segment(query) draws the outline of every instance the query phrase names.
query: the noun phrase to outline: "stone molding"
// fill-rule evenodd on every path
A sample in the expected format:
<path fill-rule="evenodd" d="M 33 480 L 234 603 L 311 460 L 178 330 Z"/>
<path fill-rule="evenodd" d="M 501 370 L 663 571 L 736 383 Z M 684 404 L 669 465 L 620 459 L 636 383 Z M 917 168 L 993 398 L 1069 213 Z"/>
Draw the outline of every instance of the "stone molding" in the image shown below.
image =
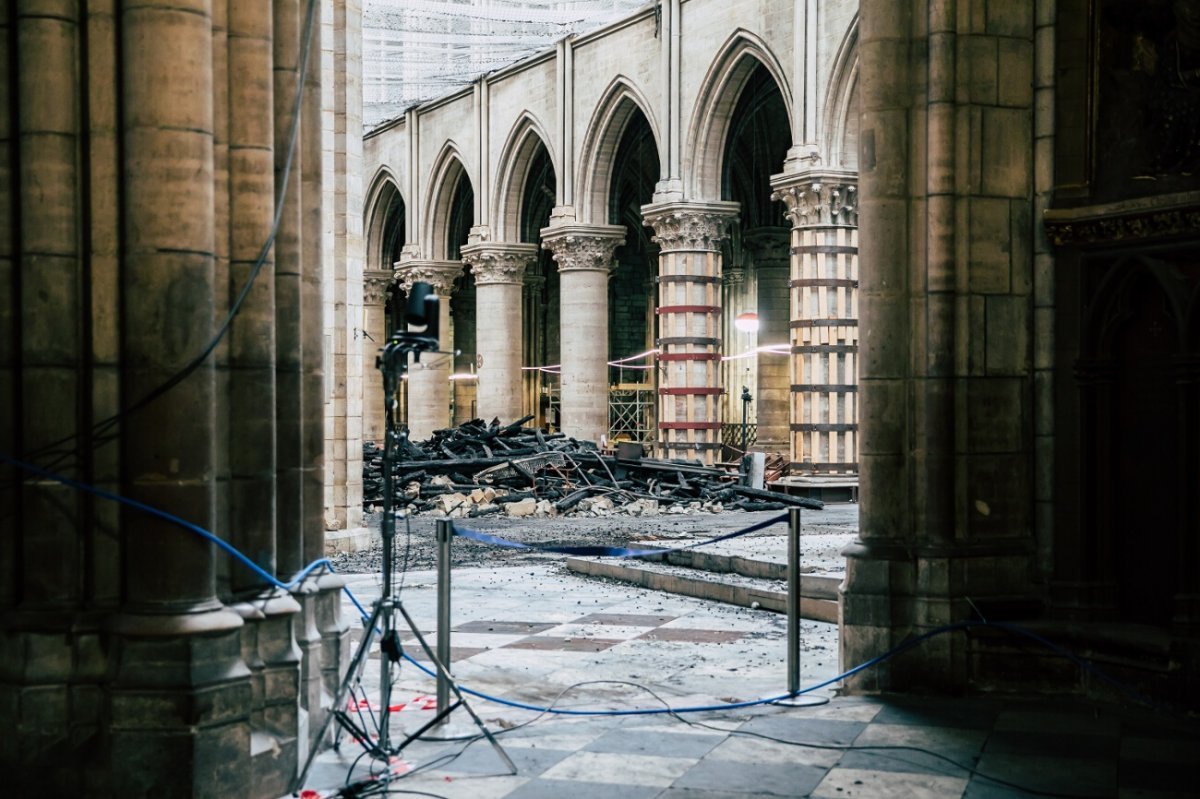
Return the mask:
<path fill-rule="evenodd" d="M 414 282 L 425 282 L 430 284 L 439 295 L 445 297 L 450 295 L 454 281 L 463 271 L 462 261 L 401 261 L 398 265 L 394 277 L 405 292 L 410 292 Z"/>
<path fill-rule="evenodd" d="M 722 274 L 722 279 L 725 286 L 737 286 L 744 285 L 746 278 L 746 272 L 745 268 L 741 266 L 725 268 Z"/>
<path fill-rule="evenodd" d="M 364 306 L 383 306 L 386 302 L 388 289 L 392 284 L 395 278 L 393 272 L 385 270 L 364 270 L 363 277 L 364 294 L 363 299 Z"/>
<path fill-rule="evenodd" d="M 1081 247 L 1193 235 L 1200 229 L 1200 192 L 1187 192 L 1156 197 L 1069 209 L 1050 209 L 1045 212 L 1043 220 L 1047 236 L 1055 247 Z"/>
<path fill-rule="evenodd" d="M 642 205 L 643 224 L 655 230 L 651 240 L 660 246 L 662 252 L 685 251 L 719 251 L 723 240 L 728 236 L 728 227 L 739 219 L 740 204 L 732 202 L 695 203 L 681 202 Z"/>
<path fill-rule="evenodd" d="M 771 200 L 783 202 L 786 206 L 785 215 L 794 227 L 835 226 L 857 227 L 858 176 L 855 172 L 826 170 L 814 171 L 772 176 L 771 184 L 773 191 Z"/>
<path fill-rule="evenodd" d="M 611 272 L 614 266 L 613 254 L 616 248 L 625 242 L 625 226 L 599 225 L 565 225 L 541 229 L 542 245 L 551 253 L 560 273 L 572 271 L 598 271 Z"/>
<path fill-rule="evenodd" d="M 536 262 L 538 251 L 537 244 L 492 244 L 480 243 L 462 247 L 462 259 L 474 276 L 476 285 L 513 284 L 522 284 L 527 267 Z"/>

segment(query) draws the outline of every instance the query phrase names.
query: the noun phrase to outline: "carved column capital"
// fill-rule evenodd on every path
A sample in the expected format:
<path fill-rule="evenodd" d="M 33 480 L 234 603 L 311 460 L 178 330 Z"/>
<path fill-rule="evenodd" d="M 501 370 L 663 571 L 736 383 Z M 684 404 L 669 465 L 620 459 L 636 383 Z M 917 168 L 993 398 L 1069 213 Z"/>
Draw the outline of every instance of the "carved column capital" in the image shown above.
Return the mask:
<path fill-rule="evenodd" d="M 857 173 L 841 171 L 807 171 L 802 173 L 775 175 L 771 181 L 773 201 L 782 201 L 786 206 L 785 215 L 794 227 L 825 226 L 857 226 Z"/>
<path fill-rule="evenodd" d="M 383 306 L 386 302 L 388 289 L 394 280 L 394 272 L 385 270 L 364 270 L 363 275 L 364 294 L 363 298 L 364 306 Z"/>
<path fill-rule="evenodd" d="M 463 271 L 462 261 L 413 260 L 400 262 L 397 267 L 395 277 L 398 283 L 406 292 L 410 292 L 414 283 L 419 282 L 429 283 L 440 296 L 446 297 L 450 295 L 454 281 Z"/>
<path fill-rule="evenodd" d="M 729 226 L 738 220 L 741 204 L 730 202 L 696 203 L 678 202 L 642 205 L 643 224 L 654 229 L 653 241 L 658 244 L 663 252 L 678 251 L 719 251 L 723 240 L 727 237 Z"/>
<path fill-rule="evenodd" d="M 462 247 L 462 259 L 474 276 L 476 285 L 509 284 L 522 284 L 525 271 L 529 265 L 536 262 L 538 251 L 537 244 L 478 243 Z"/>
<path fill-rule="evenodd" d="M 602 225 L 562 225 L 541 229 L 542 244 L 551 254 L 560 272 L 575 271 L 599 271 L 610 272 L 613 266 L 613 252 L 624 242 L 625 230 L 624 226 Z"/>

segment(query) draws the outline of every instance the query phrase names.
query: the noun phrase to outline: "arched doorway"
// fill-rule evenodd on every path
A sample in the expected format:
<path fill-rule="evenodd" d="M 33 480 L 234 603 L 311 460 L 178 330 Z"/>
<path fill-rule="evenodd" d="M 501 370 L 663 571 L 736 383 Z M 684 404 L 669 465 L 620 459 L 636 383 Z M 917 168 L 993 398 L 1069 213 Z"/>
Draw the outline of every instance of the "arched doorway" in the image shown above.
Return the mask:
<path fill-rule="evenodd" d="M 746 79 L 735 105 L 724 144 L 721 177 L 721 199 L 740 203 L 740 220 L 725 245 L 724 318 L 726 409 L 724 439 L 735 450 L 741 450 L 743 411 L 748 422 L 747 439 L 754 450 L 778 453 L 788 453 L 790 398 L 789 357 L 789 231 L 783 203 L 772 200 L 771 176 L 781 172 L 791 141 L 787 106 L 777 83 L 765 66 L 758 62 Z M 749 408 L 743 408 L 742 396 L 750 396 Z"/>
<path fill-rule="evenodd" d="M 535 415 L 534 425 L 555 427 L 554 411 L 557 394 L 557 376 L 550 366 L 559 362 L 560 346 L 559 276 L 550 252 L 544 248 L 539 250 L 536 261 L 527 270 L 523 295 L 523 345 L 522 360 L 525 368 L 522 383 L 525 413 Z M 549 225 L 555 201 L 556 175 L 550 155 L 545 146 L 538 141 L 522 186 L 519 233 L 521 243 L 539 243 L 541 230 Z"/>
<path fill-rule="evenodd" d="M 615 251 L 616 264 L 608 286 L 609 334 L 610 435 L 615 439 L 651 444 L 655 441 L 654 361 L 645 354 L 653 348 L 657 333 L 655 311 L 656 299 L 654 279 L 657 273 L 658 247 L 651 241 L 651 230 L 643 224 L 642 206 L 651 203 L 655 185 L 661 176 L 657 145 L 650 123 L 640 109 L 634 107 L 628 115 L 614 155 L 608 198 L 608 223 L 626 227 L 624 244 Z"/>
<path fill-rule="evenodd" d="M 474 375 L 476 355 L 476 304 L 474 276 L 467 270 L 463 270 L 456 279 L 450 299 L 451 334 L 443 333 L 443 342 L 452 343 L 450 348 L 455 355 L 432 357 L 451 357 L 450 423 L 456 426 L 476 416 L 476 384 L 469 376 Z M 462 261 L 462 246 L 467 244 L 470 231 L 474 223 L 474 192 L 467 174 L 463 170 L 458 176 L 450 201 L 445 243 L 447 261 Z"/>

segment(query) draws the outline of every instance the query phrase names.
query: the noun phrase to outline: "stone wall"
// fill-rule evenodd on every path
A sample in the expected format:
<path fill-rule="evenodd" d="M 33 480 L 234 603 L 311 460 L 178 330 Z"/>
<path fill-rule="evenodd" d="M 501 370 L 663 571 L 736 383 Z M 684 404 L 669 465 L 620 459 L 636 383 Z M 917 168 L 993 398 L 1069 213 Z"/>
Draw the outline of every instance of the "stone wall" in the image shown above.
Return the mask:
<path fill-rule="evenodd" d="M 1032 69 L 1035 11 L 1033 2 L 949 4 L 868 0 L 862 4 L 860 214 L 862 348 L 859 375 L 861 402 L 860 542 L 849 551 L 843 594 L 843 662 L 855 663 L 928 629 L 981 613 L 1037 596 L 1033 510 L 1034 424 L 1033 388 L 1034 114 Z M 941 689 L 967 683 L 970 674 L 967 636 L 946 635 L 855 680 L 858 687 L 919 686 Z"/>
<path fill-rule="evenodd" d="M 328 267 L 322 256 L 321 88 L 342 83 L 339 63 L 322 63 L 322 41 L 347 35 L 347 5 L 326 0 L 324 32 L 319 2 L 212 3 L 155 0 L 138 3 L 10 2 L 0 17 L 0 165 L 0 451 L 47 470 L 25 473 L 4 465 L 0 520 L 0 760 L 17 795 L 276 797 L 286 792 L 318 726 L 346 653 L 335 580 L 309 579 L 292 595 L 228 558 L 184 523 L 236 545 L 259 569 L 289 577 L 324 547 L 322 284 Z M 145 504 L 153 513 L 83 490 L 81 483 Z M 266 247 L 279 204 L 284 210 L 273 247 Z M 306 46 L 302 33 L 310 6 L 315 24 Z"/>

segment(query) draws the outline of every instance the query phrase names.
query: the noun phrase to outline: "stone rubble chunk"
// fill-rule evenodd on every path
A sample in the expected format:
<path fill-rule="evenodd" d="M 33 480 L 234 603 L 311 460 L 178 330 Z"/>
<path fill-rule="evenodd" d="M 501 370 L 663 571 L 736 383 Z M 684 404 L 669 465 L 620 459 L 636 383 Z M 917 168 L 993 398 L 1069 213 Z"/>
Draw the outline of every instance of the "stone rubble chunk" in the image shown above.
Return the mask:
<path fill-rule="evenodd" d="M 508 503 L 505 507 L 505 513 L 510 517 L 528 517 L 534 515 L 537 510 L 537 501 L 532 498 L 528 498 L 516 502 Z"/>

